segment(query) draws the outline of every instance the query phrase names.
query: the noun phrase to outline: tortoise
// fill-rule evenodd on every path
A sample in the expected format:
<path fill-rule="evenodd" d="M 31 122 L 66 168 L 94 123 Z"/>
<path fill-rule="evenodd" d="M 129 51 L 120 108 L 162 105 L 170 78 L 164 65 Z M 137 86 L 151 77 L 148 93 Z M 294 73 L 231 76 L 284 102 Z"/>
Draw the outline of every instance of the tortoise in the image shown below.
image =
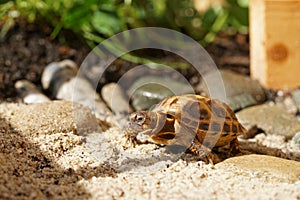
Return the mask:
<path fill-rule="evenodd" d="M 135 143 L 138 132 L 149 136 L 154 143 L 162 145 L 167 145 L 172 151 L 173 147 L 186 147 L 186 149 L 197 155 L 200 159 L 213 164 L 214 155 L 211 151 L 213 147 L 220 147 L 230 144 L 229 153 L 234 152 L 239 152 L 238 136 L 246 133 L 246 130 L 239 122 L 231 108 L 226 104 L 219 100 L 193 94 L 184 94 L 186 95 L 168 97 L 164 99 L 154 107 L 148 111 L 138 111 L 131 114 L 129 124 L 125 131 L 129 140 Z"/>

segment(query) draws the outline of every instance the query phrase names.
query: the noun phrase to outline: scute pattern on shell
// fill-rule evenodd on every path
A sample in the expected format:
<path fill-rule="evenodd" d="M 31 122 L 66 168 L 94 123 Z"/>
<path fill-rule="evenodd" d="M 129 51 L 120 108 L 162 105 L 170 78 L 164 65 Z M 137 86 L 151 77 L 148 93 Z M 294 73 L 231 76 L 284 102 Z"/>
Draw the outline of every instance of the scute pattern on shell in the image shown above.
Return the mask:
<path fill-rule="evenodd" d="M 182 126 L 188 126 L 194 128 L 196 124 L 198 128 L 197 135 L 200 142 L 203 142 L 205 136 L 209 138 L 205 140 L 209 142 L 210 136 L 216 134 L 221 134 L 215 146 L 221 146 L 225 145 L 231 141 L 231 137 L 235 138 L 239 135 L 244 134 L 246 130 L 238 121 L 234 113 L 228 105 L 218 100 L 205 97 L 198 95 L 187 94 L 189 95 L 175 96 L 166 98 L 154 107 L 151 111 L 154 112 L 161 112 L 175 116 L 175 120 L 178 120 Z M 207 131 L 211 134 L 207 136 Z"/>

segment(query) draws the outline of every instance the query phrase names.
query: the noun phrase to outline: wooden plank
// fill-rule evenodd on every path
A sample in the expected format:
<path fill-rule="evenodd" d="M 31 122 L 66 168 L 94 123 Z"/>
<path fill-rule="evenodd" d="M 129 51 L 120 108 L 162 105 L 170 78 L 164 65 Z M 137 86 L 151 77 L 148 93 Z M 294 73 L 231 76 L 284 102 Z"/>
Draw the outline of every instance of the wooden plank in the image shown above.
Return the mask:
<path fill-rule="evenodd" d="M 300 87 L 300 0 L 250 0 L 250 41 L 251 45 L 250 49 L 251 61 L 251 73 L 252 77 L 257 79 L 266 87 L 277 89 L 290 89 Z"/>

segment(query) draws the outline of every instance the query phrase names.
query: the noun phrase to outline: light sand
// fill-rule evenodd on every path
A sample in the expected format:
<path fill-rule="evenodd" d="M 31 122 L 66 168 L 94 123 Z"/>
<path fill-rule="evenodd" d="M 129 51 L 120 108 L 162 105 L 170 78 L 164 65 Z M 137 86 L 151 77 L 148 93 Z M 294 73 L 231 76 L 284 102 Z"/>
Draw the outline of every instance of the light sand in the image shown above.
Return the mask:
<path fill-rule="evenodd" d="M 23 105 L 9 104 L 0 104 L 0 199 L 51 198 L 60 199 L 300 199 L 300 162 L 266 156 L 250 156 L 248 151 L 243 150 L 243 156 L 231 158 L 212 166 L 196 160 L 194 156 L 188 154 L 176 155 L 167 153 L 163 148 L 153 144 L 142 144 L 133 148 L 118 128 L 111 128 L 104 132 L 99 131 L 93 133 L 91 128 L 89 135 L 77 135 L 76 124 L 72 121 L 70 104 L 51 103 L 32 107 Z M 89 116 L 89 110 L 82 111 L 82 116 Z M 278 141 L 266 138 L 263 141 Z M 299 151 L 292 154 L 298 156 Z M 256 143 L 263 138 L 258 138 Z"/>

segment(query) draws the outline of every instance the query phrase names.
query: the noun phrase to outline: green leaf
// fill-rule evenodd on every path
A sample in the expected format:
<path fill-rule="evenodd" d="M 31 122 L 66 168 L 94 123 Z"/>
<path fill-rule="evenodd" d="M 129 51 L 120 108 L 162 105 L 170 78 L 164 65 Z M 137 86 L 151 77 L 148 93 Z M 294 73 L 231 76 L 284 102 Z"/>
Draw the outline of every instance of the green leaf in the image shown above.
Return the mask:
<path fill-rule="evenodd" d="M 120 20 L 116 17 L 116 15 L 109 13 L 98 11 L 96 11 L 93 16 L 91 20 L 91 23 L 95 30 L 102 34 L 107 36 L 111 36 L 118 32 L 122 30 L 122 24 Z"/>

